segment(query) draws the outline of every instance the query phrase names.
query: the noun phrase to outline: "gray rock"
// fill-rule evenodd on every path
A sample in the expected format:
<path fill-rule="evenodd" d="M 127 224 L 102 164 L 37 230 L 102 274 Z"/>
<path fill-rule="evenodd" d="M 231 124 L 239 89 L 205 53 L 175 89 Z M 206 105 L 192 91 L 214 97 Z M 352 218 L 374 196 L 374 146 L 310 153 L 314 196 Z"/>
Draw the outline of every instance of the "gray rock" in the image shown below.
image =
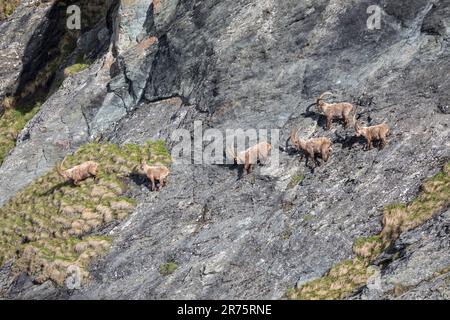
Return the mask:
<path fill-rule="evenodd" d="M 379 286 L 375 288 L 369 286 L 362 292 L 362 297 L 367 298 L 400 299 L 423 299 L 424 297 L 432 299 L 448 299 L 450 296 L 450 287 L 448 286 L 450 267 L 450 258 L 447 253 L 450 245 L 450 237 L 448 233 L 450 225 L 450 210 L 443 213 L 414 230 L 404 233 L 396 243 L 395 248 L 400 252 L 400 256 L 383 268 L 379 282 Z"/>
<path fill-rule="evenodd" d="M 440 104 L 439 107 L 440 111 L 445 114 L 450 114 L 450 105 L 448 105 Z"/>
<path fill-rule="evenodd" d="M 0 101 L 7 95 L 13 95 L 17 89 L 19 84 L 19 79 L 23 70 L 24 65 L 30 65 L 29 57 L 32 56 L 31 52 L 39 46 L 41 34 L 49 22 L 47 15 L 51 8 L 51 4 L 47 3 L 36 6 L 31 3 L 35 2 L 31 0 L 21 1 L 14 14 L 5 21 L 0 22 Z"/>

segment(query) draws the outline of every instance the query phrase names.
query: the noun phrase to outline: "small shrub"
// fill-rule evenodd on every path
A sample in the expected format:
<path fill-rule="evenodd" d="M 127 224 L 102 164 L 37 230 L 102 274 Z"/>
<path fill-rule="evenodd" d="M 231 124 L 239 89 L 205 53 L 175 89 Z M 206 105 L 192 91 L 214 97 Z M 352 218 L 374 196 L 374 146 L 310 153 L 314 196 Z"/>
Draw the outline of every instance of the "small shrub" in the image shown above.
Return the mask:
<path fill-rule="evenodd" d="M 164 276 L 167 276 L 173 274 L 178 267 L 178 265 L 174 262 L 172 261 L 161 265 L 159 269 L 160 274 Z"/>
<path fill-rule="evenodd" d="M 305 177 L 304 175 L 296 175 L 292 177 L 290 183 L 288 185 L 289 188 L 293 188 L 300 184 L 300 183 L 304 181 Z"/>
<path fill-rule="evenodd" d="M 16 101 L 15 97 L 9 96 L 8 96 L 4 98 L 1 104 L 2 107 L 7 110 L 7 109 L 11 109 L 14 108 Z"/>

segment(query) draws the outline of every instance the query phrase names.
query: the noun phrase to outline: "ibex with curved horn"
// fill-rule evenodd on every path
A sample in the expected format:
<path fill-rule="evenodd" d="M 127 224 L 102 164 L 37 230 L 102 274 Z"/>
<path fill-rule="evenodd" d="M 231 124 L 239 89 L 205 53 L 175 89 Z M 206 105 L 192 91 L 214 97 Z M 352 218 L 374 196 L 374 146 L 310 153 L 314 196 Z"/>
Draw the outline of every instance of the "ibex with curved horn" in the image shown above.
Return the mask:
<path fill-rule="evenodd" d="M 367 142 L 367 150 L 371 150 L 373 147 L 373 141 L 380 141 L 379 148 L 381 150 L 386 146 L 387 142 L 387 137 L 390 133 L 390 127 L 385 123 L 373 126 L 367 127 L 363 127 L 359 125 L 356 119 L 356 109 L 353 118 L 353 124 L 357 137 L 363 136 Z"/>
<path fill-rule="evenodd" d="M 234 159 L 235 163 L 240 165 L 243 164 L 245 171 L 249 174 L 251 173 L 253 165 L 258 163 L 258 161 L 265 161 L 269 158 L 269 154 L 272 148 L 272 145 L 266 142 L 262 142 L 244 151 L 240 152 L 237 155 L 232 148 L 227 148 L 227 153 Z"/>
<path fill-rule="evenodd" d="M 67 182 L 71 181 L 74 185 L 79 186 L 80 182 L 90 177 L 96 178 L 98 174 L 98 170 L 99 164 L 93 161 L 88 161 L 81 164 L 72 168 L 66 170 L 62 167 L 67 157 L 65 157 L 61 164 L 56 167 L 58 174 Z"/>
<path fill-rule="evenodd" d="M 324 101 L 324 97 L 328 95 L 332 95 L 332 92 L 325 92 L 320 95 L 316 101 L 316 107 L 318 111 L 323 113 L 326 117 L 327 121 L 326 129 L 329 130 L 331 129 L 333 119 L 343 119 L 344 121 L 345 128 L 347 128 L 349 124 L 350 120 L 350 115 L 354 108 L 354 106 L 350 103 L 345 102 L 329 104 Z"/>
<path fill-rule="evenodd" d="M 329 161 L 332 150 L 332 143 L 330 139 L 325 137 L 315 138 L 309 139 L 307 140 L 298 138 L 297 132 L 296 128 L 291 131 L 290 139 L 294 147 L 299 151 L 303 151 L 307 158 L 306 163 L 307 167 L 310 159 L 316 162 L 316 155 L 320 155 L 321 161 L 319 164 L 320 166 Z"/>

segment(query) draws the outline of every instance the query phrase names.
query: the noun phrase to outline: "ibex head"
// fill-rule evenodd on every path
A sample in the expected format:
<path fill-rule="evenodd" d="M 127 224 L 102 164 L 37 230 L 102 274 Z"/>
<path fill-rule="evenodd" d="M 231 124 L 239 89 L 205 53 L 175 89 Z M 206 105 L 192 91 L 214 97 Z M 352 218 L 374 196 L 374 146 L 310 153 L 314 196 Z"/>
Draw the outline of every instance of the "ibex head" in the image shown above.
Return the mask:
<path fill-rule="evenodd" d="M 304 140 L 298 137 L 298 129 L 292 129 L 290 136 L 292 143 L 296 149 L 300 149 L 302 144 L 303 144 Z"/>
<path fill-rule="evenodd" d="M 147 161 L 144 157 L 142 160 L 141 158 L 140 169 L 144 171 L 145 171 L 146 166 L 148 166 Z"/>
<path fill-rule="evenodd" d="M 356 137 L 360 137 L 361 136 L 361 132 L 360 128 L 361 129 L 358 123 L 356 117 L 357 113 L 357 109 L 356 107 L 354 114 L 353 119 L 352 123 L 353 121 L 353 126 L 355 130 L 356 136 Z"/>

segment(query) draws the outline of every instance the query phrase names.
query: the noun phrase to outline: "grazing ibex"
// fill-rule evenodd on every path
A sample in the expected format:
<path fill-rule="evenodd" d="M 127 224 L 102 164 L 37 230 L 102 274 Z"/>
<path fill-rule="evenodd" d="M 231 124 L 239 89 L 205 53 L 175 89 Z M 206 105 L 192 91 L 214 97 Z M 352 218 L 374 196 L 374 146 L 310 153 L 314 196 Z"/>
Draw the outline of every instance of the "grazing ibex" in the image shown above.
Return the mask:
<path fill-rule="evenodd" d="M 367 127 L 361 127 L 358 123 L 356 119 L 356 110 L 353 119 L 353 124 L 357 137 L 363 136 L 367 142 L 367 150 L 371 150 L 373 147 L 373 141 L 380 140 L 379 149 L 381 150 L 386 146 L 387 142 L 387 137 L 390 133 L 390 129 L 388 125 L 384 123 L 378 125 Z"/>
<path fill-rule="evenodd" d="M 98 174 L 98 170 L 99 164 L 93 161 L 88 161 L 81 164 L 72 168 L 66 170 L 62 167 L 66 159 L 65 157 L 61 164 L 56 167 L 58 174 L 67 182 L 71 181 L 74 185 L 79 186 L 80 182 L 90 177 L 96 178 Z"/>
<path fill-rule="evenodd" d="M 244 151 L 240 152 L 237 155 L 231 147 L 227 149 L 228 154 L 234 159 L 235 163 L 240 165 L 244 163 L 244 168 L 248 175 L 252 170 L 252 166 L 259 161 L 265 161 L 269 158 L 269 154 L 272 148 L 272 145 L 266 142 L 262 142 Z"/>
<path fill-rule="evenodd" d="M 325 137 L 314 138 L 307 140 L 302 139 L 298 138 L 297 132 L 296 128 L 291 131 L 290 139 L 294 147 L 299 151 L 303 151 L 306 156 L 307 160 L 305 161 L 307 166 L 311 158 L 316 163 L 316 155 L 320 155 L 321 159 L 321 163 L 318 165 L 322 165 L 328 161 L 332 151 L 332 143 L 330 139 Z"/>
<path fill-rule="evenodd" d="M 338 118 L 344 120 L 345 128 L 347 128 L 349 124 L 350 118 L 350 114 L 354 108 L 353 104 L 343 102 L 339 103 L 329 104 L 324 101 L 324 96 L 333 94 L 330 92 L 325 92 L 319 96 L 316 102 L 316 106 L 318 111 L 323 112 L 327 120 L 326 130 L 331 130 L 333 119 Z"/>
<path fill-rule="evenodd" d="M 156 181 L 159 181 L 160 185 L 160 187 L 165 187 L 167 184 L 167 177 L 169 176 L 170 172 L 170 171 L 166 166 L 162 165 L 157 165 L 149 166 L 146 161 L 147 160 L 142 160 L 141 163 L 141 170 L 145 172 L 146 175 L 151 182 L 152 183 L 151 190 L 151 191 L 155 191 L 156 189 Z"/>

